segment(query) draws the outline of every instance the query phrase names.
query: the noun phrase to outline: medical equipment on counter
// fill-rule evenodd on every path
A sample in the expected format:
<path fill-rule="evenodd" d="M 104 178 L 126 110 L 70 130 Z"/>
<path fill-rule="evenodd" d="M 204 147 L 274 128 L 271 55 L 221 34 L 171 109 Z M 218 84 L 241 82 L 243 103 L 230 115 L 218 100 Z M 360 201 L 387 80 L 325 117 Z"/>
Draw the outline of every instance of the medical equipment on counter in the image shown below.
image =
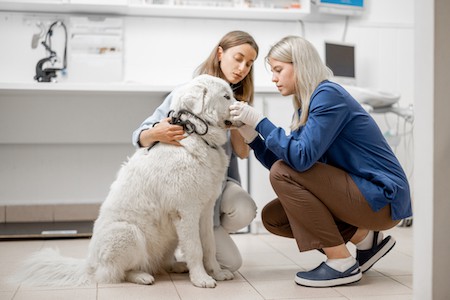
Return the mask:
<path fill-rule="evenodd" d="M 400 98 L 400 94 L 396 93 L 392 93 L 383 91 L 376 91 L 371 89 L 360 87 L 348 85 L 342 85 L 349 93 L 354 98 L 365 107 L 368 112 L 373 113 L 393 113 L 403 118 L 407 121 L 411 123 L 413 122 L 413 111 L 411 107 L 403 107 L 393 106 L 398 102 Z"/>
<path fill-rule="evenodd" d="M 36 66 L 36 74 L 33 78 L 39 82 L 55 82 L 57 77 L 56 72 L 59 71 L 64 71 L 67 67 L 67 38 L 68 40 L 66 25 L 61 21 L 54 21 L 50 26 L 46 34 L 45 35 L 45 39 L 41 43 L 45 48 L 49 54 L 49 56 L 39 60 Z M 63 62 L 62 68 L 47 67 L 45 66 L 48 62 L 53 66 L 58 60 L 56 52 L 52 48 L 52 39 L 53 31 L 56 26 L 63 27 L 65 35 Z M 38 35 L 33 35 L 32 42 L 32 48 L 37 42 L 40 38 L 40 34 Z"/>
<path fill-rule="evenodd" d="M 332 80 L 341 84 L 357 101 L 361 103 L 366 110 L 370 112 L 383 112 L 379 109 L 390 110 L 398 114 L 403 113 L 399 108 L 395 108 L 392 106 L 400 100 L 400 94 L 374 90 L 367 88 L 356 86 L 355 46 L 356 45 L 350 43 L 325 41 L 325 63 L 333 72 L 333 76 Z"/>
<path fill-rule="evenodd" d="M 380 108 L 384 108 L 389 107 L 398 102 L 400 98 L 400 94 L 381 91 L 377 91 L 366 88 L 356 86 L 348 85 L 342 85 L 357 101 L 363 104 L 366 104 L 370 106 L 375 109 Z"/>
<path fill-rule="evenodd" d="M 329 41 L 325 41 L 325 63 L 333 72 L 333 76 L 332 80 L 337 82 L 341 84 L 356 85 L 356 76 L 355 49 L 355 45 L 350 43 Z"/>

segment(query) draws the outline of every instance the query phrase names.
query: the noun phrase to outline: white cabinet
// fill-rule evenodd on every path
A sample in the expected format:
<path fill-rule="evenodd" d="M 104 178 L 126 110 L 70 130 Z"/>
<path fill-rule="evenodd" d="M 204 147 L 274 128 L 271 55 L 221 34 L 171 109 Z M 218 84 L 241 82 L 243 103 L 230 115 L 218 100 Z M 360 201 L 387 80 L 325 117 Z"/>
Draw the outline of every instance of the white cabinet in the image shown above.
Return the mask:
<path fill-rule="evenodd" d="M 107 14 L 142 16 L 176 17 L 191 18 L 234 19 L 247 19 L 266 20 L 289 21 L 301 19 L 310 13 L 310 0 L 295 0 L 291 1 L 283 0 L 272 1 L 260 0 L 222 0 L 220 1 L 168 0 L 94 0 L 90 1 L 80 0 L 0 0 L 0 11 L 17 11 L 51 13 L 84 13 Z"/>
<path fill-rule="evenodd" d="M 126 84 L 51 83 L 9 84 L 0 82 L 0 129 L 0 164 L 2 168 L 0 174 L 0 205 L 21 204 L 101 203 L 104 199 L 119 167 L 134 150 L 131 144 L 131 134 L 145 118 L 153 112 L 173 86 L 153 86 Z M 270 189 L 267 175 L 262 174 L 259 170 L 265 171 L 254 158 L 251 162 L 257 169 L 253 173 L 257 178 L 252 181 L 259 209 L 271 198 L 264 194 L 264 189 Z M 258 105 L 262 107 L 263 99 L 267 98 L 268 108 L 275 113 L 282 107 L 277 99 L 272 102 L 272 93 L 277 93 L 270 87 L 256 87 L 257 92 L 256 96 Z M 249 181 L 247 160 L 239 160 L 242 185 L 246 187 Z M 22 187 L 23 182 L 27 182 L 27 189 Z M 274 117 L 274 123 L 279 121 Z"/>

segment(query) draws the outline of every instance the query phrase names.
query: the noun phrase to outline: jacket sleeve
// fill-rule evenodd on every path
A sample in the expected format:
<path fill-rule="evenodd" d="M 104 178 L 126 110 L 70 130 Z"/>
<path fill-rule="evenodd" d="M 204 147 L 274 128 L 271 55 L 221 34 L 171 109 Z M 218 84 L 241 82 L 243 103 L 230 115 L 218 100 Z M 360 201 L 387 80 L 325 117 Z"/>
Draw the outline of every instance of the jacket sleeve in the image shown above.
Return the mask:
<path fill-rule="evenodd" d="M 133 132 L 132 137 L 132 143 L 136 148 L 140 148 L 139 139 L 140 133 L 144 130 L 148 129 L 152 127 L 154 123 L 158 122 L 167 117 L 168 113 L 169 113 L 172 100 L 173 96 L 173 92 L 171 92 L 165 99 L 161 105 L 155 110 L 153 114 L 143 121 L 141 125 Z"/>
<path fill-rule="evenodd" d="M 322 90 L 314 94 L 311 100 L 309 116 L 305 125 L 299 129 L 287 135 L 283 128 L 276 127 L 271 121 L 265 118 L 257 125 L 256 130 L 261 134 L 264 139 L 265 146 L 272 154 L 267 151 L 263 154 L 267 160 L 273 155 L 284 161 L 294 169 L 300 172 L 308 169 L 315 163 L 320 160 L 344 127 L 348 114 L 348 108 L 340 98 L 342 95 L 336 91 Z"/>
<path fill-rule="evenodd" d="M 265 143 L 263 139 L 259 136 L 257 136 L 249 145 L 253 150 L 255 156 L 262 165 L 266 168 L 270 170 L 271 166 L 278 160 L 281 159 L 275 155 L 272 151 L 267 148 Z"/>

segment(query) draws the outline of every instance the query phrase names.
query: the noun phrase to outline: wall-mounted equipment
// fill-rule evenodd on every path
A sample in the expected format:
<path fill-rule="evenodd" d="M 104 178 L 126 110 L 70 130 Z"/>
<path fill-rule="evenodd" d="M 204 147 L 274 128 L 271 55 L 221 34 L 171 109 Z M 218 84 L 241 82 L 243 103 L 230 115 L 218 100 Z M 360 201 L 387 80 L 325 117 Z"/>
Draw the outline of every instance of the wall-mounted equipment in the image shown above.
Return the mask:
<path fill-rule="evenodd" d="M 345 43 L 329 42 L 325 41 L 325 64 L 332 70 L 334 75 L 334 79 L 338 82 L 345 84 L 356 85 L 355 62 L 355 44 Z"/>
<path fill-rule="evenodd" d="M 401 94 L 384 91 L 380 91 L 357 86 L 355 49 L 355 45 L 350 43 L 326 42 L 325 43 L 325 63 L 333 72 L 333 80 L 339 83 L 360 103 L 370 106 L 369 112 L 374 110 L 372 109 L 390 108 L 399 101 Z"/>
<path fill-rule="evenodd" d="M 358 16 L 362 14 L 364 10 L 364 0 L 312 0 L 312 3 L 316 5 L 320 13 L 334 14 L 352 16 Z"/>
<path fill-rule="evenodd" d="M 39 82 L 55 82 L 57 76 L 56 72 L 65 70 L 67 67 L 67 38 L 68 40 L 66 25 L 61 21 L 54 21 L 49 27 L 45 35 L 44 41 L 41 42 L 45 49 L 48 54 L 48 56 L 39 60 L 36 66 L 36 74 L 34 77 L 35 80 Z M 58 68 L 54 66 L 58 59 L 57 53 L 52 49 L 52 37 L 54 33 L 54 29 L 59 27 L 63 28 L 65 37 L 62 63 L 62 67 Z M 40 37 L 40 33 L 39 35 L 33 35 L 32 42 L 32 47 L 33 49 Z"/>

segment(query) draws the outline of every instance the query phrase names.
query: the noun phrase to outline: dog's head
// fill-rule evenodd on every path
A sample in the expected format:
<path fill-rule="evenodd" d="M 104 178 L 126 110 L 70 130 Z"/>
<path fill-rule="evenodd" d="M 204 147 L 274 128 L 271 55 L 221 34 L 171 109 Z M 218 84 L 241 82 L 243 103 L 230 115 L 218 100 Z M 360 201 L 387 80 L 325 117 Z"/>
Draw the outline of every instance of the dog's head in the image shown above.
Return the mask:
<path fill-rule="evenodd" d="M 204 74 L 196 77 L 187 84 L 182 87 L 175 92 L 171 108 L 176 112 L 182 110 L 186 110 L 191 112 L 202 119 L 211 126 L 225 128 L 231 125 L 234 125 L 231 119 L 229 107 L 232 103 L 236 101 L 233 95 L 233 92 L 229 84 L 225 81 L 219 78 L 209 75 Z"/>

